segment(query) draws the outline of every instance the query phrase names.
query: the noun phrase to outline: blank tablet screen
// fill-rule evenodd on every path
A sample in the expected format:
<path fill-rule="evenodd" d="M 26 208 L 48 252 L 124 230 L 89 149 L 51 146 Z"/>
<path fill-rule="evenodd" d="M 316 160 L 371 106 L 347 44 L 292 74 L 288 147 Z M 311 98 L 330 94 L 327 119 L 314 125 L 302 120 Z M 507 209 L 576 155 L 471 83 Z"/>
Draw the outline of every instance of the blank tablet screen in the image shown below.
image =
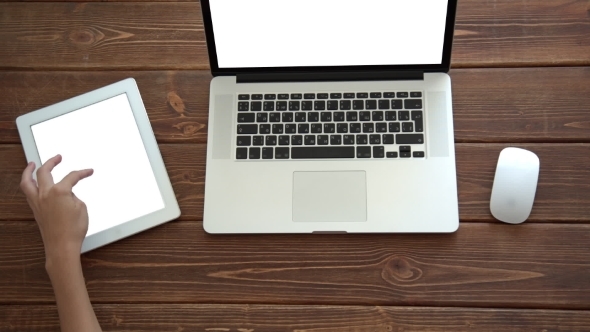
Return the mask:
<path fill-rule="evenodd" d="M 89 168 L 94 168 L 94 175 L 81 181 L 72 190 L 88 206 L 89 222 L 88 236 L 162 209 L 165 205 L 148 158 L 145 148 L 126 94 L 122 94 L 32 126 L 32 131 L 42 164 L 57 154 L 62 154 L 63 160 L 52 172 L 55 183 L 62 180 L 70 171 Z"/>

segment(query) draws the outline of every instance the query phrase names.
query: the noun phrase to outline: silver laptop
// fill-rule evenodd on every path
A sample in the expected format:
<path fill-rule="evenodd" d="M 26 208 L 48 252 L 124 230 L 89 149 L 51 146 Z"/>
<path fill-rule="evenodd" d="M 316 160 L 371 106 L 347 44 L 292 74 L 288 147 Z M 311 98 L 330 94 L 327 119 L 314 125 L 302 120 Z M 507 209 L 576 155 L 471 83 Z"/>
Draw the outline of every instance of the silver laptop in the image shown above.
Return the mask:
<path fill-rule="evenodd" d="M 210 233 L 313 233 L 454 232 L 459 224 L 450 78 L 448 74 L 457 0 L 367 0 L 363 1 L 317 0 L 280 1 L 276 0 L 201 0 L 212 75 L 210 98 L 204 215 L 204 229 Z"/>

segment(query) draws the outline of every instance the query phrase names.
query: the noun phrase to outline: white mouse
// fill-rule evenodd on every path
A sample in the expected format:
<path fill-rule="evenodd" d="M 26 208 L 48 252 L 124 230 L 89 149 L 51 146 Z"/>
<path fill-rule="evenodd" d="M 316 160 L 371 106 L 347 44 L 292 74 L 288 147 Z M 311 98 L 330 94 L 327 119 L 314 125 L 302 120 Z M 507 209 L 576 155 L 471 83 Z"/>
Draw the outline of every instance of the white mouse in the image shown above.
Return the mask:
<path fill-rule="evenodd" d="M 517 224 L 524 222 L 529 216 L 531 212 L 534 200 L 538 179 L 540 161 L 537 155 L 530 151 L 518 148 L 510 147 L 504 149 L 500 154 L 497 165 L 492 191 L 490 203 L 490 209 L 493 216 L 497 219 L 506 223 Z"/>

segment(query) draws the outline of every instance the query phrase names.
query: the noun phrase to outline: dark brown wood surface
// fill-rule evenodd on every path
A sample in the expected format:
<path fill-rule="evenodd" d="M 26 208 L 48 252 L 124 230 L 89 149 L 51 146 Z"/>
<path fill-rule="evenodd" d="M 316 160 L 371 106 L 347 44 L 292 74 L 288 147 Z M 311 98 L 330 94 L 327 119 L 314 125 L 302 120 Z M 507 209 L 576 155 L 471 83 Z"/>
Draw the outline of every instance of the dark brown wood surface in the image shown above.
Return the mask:
<path fill-rule="evenodd" d="M 589 331 L 590 323 L 590 3 L 586 0 L 495 1 L 460 0 L 453 51 L 453 102 L 461 228 L 455 234 L 391 235 L 249 235 L 215 236 L 204 233 L 202 226 L 209 83 L 211 78 L 198 2 L 169 1 L 55 2 L 0 1 L 0 331 L 57 331 L 58 321 L 52 290 L 44 269 L 43 246 L 34 220 L 18 185 L 25 160 L 14 121 L 17 116 L 128 77 L 136 78 L 183 214 L 180 219 L 83 255 L 82 262 L 89 292 L 104 331 L 504 331 Z M 539 154 L 541 165 L 538 191 L 530 220 L 518 227 L 495 222 L 489 212 L 489 200 L 497 156 L 506 145 L 523 147 Z"/>

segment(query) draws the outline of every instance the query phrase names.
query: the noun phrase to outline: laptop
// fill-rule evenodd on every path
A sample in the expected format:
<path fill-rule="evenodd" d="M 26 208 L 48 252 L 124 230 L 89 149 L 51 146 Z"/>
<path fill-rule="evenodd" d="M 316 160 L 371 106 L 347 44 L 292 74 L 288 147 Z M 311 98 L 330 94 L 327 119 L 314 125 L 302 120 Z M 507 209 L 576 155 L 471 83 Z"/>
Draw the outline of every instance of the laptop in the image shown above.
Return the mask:
<path fill-rule="evenodd" d="M 449 69 L 457 0 L 367 0 L 363 1 L 319 0 L 280 1 L 276 0 L 201 0 L 211 71 L 209 118 L 203 228 L 209 233 L 446 233 L 457 231 L 459 222 L 450 77 L 447 73 Z"/>

